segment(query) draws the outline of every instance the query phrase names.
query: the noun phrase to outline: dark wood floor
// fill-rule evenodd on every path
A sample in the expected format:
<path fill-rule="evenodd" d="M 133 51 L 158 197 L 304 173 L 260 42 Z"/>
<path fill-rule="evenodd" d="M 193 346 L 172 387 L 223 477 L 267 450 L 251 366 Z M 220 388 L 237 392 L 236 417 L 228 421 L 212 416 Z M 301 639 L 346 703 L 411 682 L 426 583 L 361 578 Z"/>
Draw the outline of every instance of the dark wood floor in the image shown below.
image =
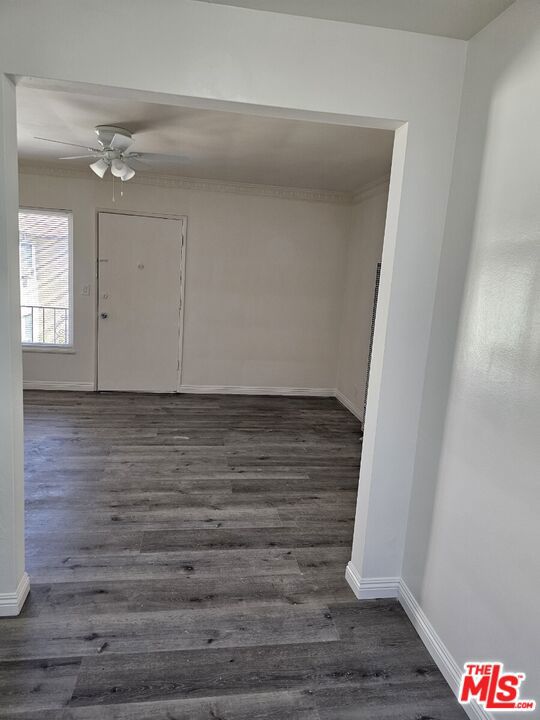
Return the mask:
<path fill-rule="evenodd" d="M 465 717 L 396 601 L 357 602 L 343 579 L 350 553 L 361 442 L 359 423 L 333 399 L 49 393 L 26 393 L 27 566 L 32 582 L 31 595 L 20 618 L 0 620 L 0 718 L 36 720 L 451 720 Z"/>

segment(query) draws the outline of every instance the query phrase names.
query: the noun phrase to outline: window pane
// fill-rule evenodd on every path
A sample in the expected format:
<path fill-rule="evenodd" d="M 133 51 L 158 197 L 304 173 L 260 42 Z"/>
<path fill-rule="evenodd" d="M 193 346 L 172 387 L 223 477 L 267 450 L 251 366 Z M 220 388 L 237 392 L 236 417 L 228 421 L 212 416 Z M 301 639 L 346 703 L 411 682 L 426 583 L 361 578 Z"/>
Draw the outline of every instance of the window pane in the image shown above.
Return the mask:
<path fill-rule="evenodd" d="M 70 225 L 68 213 L 54 213 L 24 210 L 19 212 L 21 311 L 21 334 L 23 343 L 38 343 L 58 345 L 65 345 L 70 343 L 70 259 L 69 255 L 70 241 Z"/>

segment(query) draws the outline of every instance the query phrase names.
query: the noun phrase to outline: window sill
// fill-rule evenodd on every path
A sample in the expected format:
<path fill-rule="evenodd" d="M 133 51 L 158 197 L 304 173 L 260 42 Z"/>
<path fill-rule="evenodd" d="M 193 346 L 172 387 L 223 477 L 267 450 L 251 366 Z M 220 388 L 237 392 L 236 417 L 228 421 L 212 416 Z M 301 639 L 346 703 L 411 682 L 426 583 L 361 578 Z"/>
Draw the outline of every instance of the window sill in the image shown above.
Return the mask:
<path fill-rule="evenodd" d="M 28 352 L 33 353 L 42 353 L 65 354 L 76 354 L 76 351 L 73 346 L 59 346 L 42 344 L 30 345 L 26 345 L 22 344 L 22 352 L 24 353 Z"/>

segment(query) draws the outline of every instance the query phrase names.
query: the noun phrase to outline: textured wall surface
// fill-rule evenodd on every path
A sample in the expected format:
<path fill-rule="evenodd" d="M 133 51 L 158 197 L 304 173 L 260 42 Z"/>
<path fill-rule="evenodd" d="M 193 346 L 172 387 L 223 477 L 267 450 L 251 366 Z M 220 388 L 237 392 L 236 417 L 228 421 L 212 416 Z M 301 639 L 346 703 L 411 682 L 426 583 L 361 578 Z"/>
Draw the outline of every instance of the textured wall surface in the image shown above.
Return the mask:
<path fill-rule="evenodd" d="M 470 42 L 462 115 L 425 390 L 425 411 L 421 423 L 403 572 L 404 579 L 459 665 L 470 658 L 503 659 L 509 668 L 529 674 L 523 696 L 540 698 L 540 616 L 538 612 L 540 524 L 538 520 L 540 449 L 540 206 L 539 143 L 535 129 L 540 111 L 540 4 L 527 1 L 517 3 Z"/>

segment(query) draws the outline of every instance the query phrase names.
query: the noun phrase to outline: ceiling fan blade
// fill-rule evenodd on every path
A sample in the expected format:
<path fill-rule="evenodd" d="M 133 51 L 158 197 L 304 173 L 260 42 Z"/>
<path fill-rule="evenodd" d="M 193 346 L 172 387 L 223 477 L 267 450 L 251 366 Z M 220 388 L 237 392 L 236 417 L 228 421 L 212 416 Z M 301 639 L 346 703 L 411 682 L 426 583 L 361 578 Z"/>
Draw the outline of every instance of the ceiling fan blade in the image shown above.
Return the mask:
<path fill-rule="evenodd" d="M 133 141 L 130 137 L 117 133 L 115 133 L 110 143 L 110 148 L 124 152 L 131 145 Z"/>
<path fill-rule="evenodd" d="M 49 142 L 83 148 L 89 151 L 94 152 L 101 152 L 101 149 L 98 149 L 84 145 L 77 144 L 46 138 L 34 136 L 34 140 L 35 139 L 41 140 Z"/>
<path fill-rule="evenodd" d="M 125 154 L 123 156 L 124 160 L 131 162 L 137 162 L 143 165 L 156 168 L 163 167 L 177 167 L 181 164 L 184 165 L 190 163 L 190 159 L 188 156 L 180 155 L 173 155 L 154 153 L 137 153 Z"/>
<path fill-rule="evenodd" d="M 71 160 L 76 159 L 93 158 L 97 157 L 93 154 L 86 154 L 88 155 L 71 156 L 61 157 L 57 159 L 62 160 Z"/>
<path fill-rule="evenodd" d="M 144 162 L 139 156 L 129 156 L 124 155 L 124 158 L 127 163 L 128 160 L 130 164 L 138 164 L 144 166 L 148 166 L 149 164 Z"/>

